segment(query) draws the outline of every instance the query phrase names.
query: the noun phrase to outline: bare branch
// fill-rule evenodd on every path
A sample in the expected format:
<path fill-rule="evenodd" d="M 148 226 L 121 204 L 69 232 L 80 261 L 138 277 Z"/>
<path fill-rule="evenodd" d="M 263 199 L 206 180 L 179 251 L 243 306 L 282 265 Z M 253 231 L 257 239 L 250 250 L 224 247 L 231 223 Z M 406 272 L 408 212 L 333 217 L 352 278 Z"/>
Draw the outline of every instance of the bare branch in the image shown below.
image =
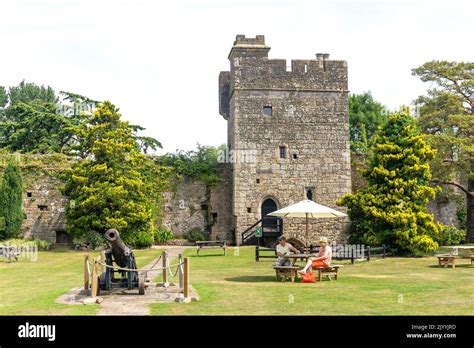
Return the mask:
<path fill-rule="evenodd" d="M 432 183 L 438 185 L 438 184 L 445 185 L 451 185 L 456 187 L 463 191 L 466 195 L 470 196 L 474 196 L 474 192 L 471 192 L 466 188 L 462 185 L 456 182 L 448 181 L 441 181 L 434 179 L 436 180 L 432 180 Z"/>

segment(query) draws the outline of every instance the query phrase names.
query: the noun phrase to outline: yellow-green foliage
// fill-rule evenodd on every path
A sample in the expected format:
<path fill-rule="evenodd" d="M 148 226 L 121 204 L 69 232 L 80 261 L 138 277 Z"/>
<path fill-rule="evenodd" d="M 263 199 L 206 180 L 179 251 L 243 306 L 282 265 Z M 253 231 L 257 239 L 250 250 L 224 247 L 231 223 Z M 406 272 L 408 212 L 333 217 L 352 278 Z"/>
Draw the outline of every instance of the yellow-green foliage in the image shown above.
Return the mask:
<path fill-rule="evenodd" d="M 417 128 L 412 117 L 406 113 L 402 112 L 390 116 L 388 122 L 377 134 L 373 144 L 364 175 L 367 180 L 367 186 L 353 194 L 345 195 L 337 203 L 346 206 L 352 222 L 350 230 L 352 242 L 365 243 L 370 245 L 389 244 L 402 253 L 415 253 L 423 251 L 435 251 L 438 247 L 439 235 L 443 227 L 439 224 L 434 222 L 433 216 L 427 212 L 427 205 L 429 201 L 433 200 L 440 189 L 429 185 L 431 174 L 428 162 L 434 157 L 435 151 L 427 144 Z"/>
<path fill-rule="evenodd" d="M 137 246 L 146 246 L 152 244 L 154 235 L 153 216 L 153 203 L 146 191 L 149 187 L 144 180 L 144 176 L 140 171 L 146 162 L 145 156 L 140 153 L 128 123 L 120 120 L 120 115 L 117 108 L 109 102 L 103 102 L 93 114 L 85 116 L 87 121 L 77 130 L 80 147 L 80 151 L 85 157 L 73 166 L 65 187 L 65 192 L 71 201 L 66 209 L 69 231 L 79 236 L 89 231 L 93 231 L 101 234 L 111 227 L 119 230 L 125 242 Z"/>

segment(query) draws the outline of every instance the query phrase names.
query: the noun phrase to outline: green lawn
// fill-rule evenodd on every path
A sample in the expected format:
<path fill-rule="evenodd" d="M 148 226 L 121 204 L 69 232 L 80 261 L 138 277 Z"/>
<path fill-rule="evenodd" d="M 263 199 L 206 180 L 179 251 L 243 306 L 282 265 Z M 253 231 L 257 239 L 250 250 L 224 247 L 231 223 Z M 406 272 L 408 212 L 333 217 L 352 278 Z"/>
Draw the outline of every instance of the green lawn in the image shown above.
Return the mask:
<path fill-rule="evenodd" d="M 65 305 L 54 303 L 57 298 L 71 289 L 83 285 L 83 261 L 85 252 L 81 252 L 69 250 L 57 250 L 53 251 L 40 251 L 36 263 L 27 259 L 22 259 L 18 262 L 7 263 L 5 259 L 0 259 L 0 315 L 94 315 L 100 307 L 91 305 Z M 134 251 L 139 268 L 160 255 L 160 251 L 155 249 L 139 250 Z M 99 256 L 99 252 L 90 252 L 91 257 Z"/>
<path fill-rule="evenodd" d="M 369 262 L 359 262 L 353 265 L 347 262 L 335 261 L 345 265 L 340 271 L 340 279 L 336 281 L 325 281 L 313 284 L 276 282 L 271 260 L 254 262 L 254 247 L 242 247 L 239 256 L 234 256 L 231 251 L 226 258 L 211 250 L 204 250 L 201 256 L 195 257 L 195 250 L 188 250 L 187 254 L 190 258 L 191 283 L 200 295 L 200 301 L 184 305 L 168 304 L 152 304 L 152 313 L 156 315 L 170 314 L 177 315 L 210 315 L 214 314 L 229 315 L 416 315 L 474 315 L 474 267 L 467 267 L 469 260 L 459 261 L 463 264 L 455 269 L 437 267 L 437 259 L 433 257 L 373 259 Z"/>
<path fill-rule="evenodd" d="M 346 265 L 340 271 L 339 281 L 310 284 L 276 282 L 271 260 L 254 262 L 254 247 L 242 247 L 237 257 L 231 248 L 226 258 L 216 250 L 203 250 L 201 256 L 196 257 L 194 247 L 185 253 L 190 257 L 191 283 L 199 293 L 200 301 L 187 304 L 172 303 L 152 305 L 152 315 L 200 315 L 212 314 L 235 315 L 257 315 L 262 314 L 281 315 L 474 315 L 474 267 L 467 267 L 468 260 L 461 260 L 462 265 L 454 269 L 437 267 L 437 259 L 431 257 L 374 259 L 369 262 L 351 263 L 335 261 Z M 0 315 L 94 315 L 99 306 L 63 305 L 54 303 L 57 298 L 72 288 L 81 286 L 83 281 L 83 252 L 67 250 L 39 252 L 37 263 L 23 259 L 19 262 L 7 263 L 5 259 L 0 259 Z M 158 249 L 134 251 L 140 268 L 161 254 Z M 92 256 L 99 255 L 95 251 Z"/>

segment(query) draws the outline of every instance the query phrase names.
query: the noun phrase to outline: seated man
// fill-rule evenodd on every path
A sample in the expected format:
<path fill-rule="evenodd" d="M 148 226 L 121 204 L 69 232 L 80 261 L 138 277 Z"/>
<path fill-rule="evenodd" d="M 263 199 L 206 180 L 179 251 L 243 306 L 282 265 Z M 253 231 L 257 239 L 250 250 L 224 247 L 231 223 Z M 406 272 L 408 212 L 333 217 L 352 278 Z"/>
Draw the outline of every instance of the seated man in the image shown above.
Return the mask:
<path fill-rule="evenodd" d="M 290 260 L 284 257 L 285 255 L 289 255 L 291 250 L 299 255 L 300 251 L 293 247 L 290 243 L 286 243 L 286 239 L 283 235 L 278 238 L 279 243 L 276 247 L 276 252 L 278 257 L 277 261 L 276 266 L 289 266 L 290 264 Z"/>
<path fill-rule="evenodd" d="M 309 270 L 311 273 L 312 268 L 323 267 L 328 267 L 331 265 L 332 253 L 332 248 L 328 245 L 328 241 L 326 237 L 321 237 L 319 241 L 320 248 L 317 257 L 310 257 L 307 263 L 303 269 L 298 272 L 304 274 Z"/>

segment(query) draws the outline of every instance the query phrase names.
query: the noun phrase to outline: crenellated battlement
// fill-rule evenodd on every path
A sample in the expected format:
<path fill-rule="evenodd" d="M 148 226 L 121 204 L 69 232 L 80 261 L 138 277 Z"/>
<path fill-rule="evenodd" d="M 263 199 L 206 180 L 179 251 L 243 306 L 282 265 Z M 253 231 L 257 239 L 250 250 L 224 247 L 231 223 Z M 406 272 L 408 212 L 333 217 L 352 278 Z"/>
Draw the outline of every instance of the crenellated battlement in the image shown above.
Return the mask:
<path fill-rule="evenodd" d="M 284 59 L 268 59 L 268 54 L 270 47 L 265 44 L 265 39 L 263 35 L 258 35 L 254 38 L 248 38 L 243 35 L 237 35 L 236 39 L 229 55 L 230 65 L 230 71 L 222 72 L 219 77 L 220 114 L 227 118 L 229 114 L 230 100 L 235 90 L 272 90 L 293 91 L 348 92 L 348 74 L 346 61 L 329 59 L 329 53 L 316 53 L 316 59 L 299 59 L 288 61 Z"/>

